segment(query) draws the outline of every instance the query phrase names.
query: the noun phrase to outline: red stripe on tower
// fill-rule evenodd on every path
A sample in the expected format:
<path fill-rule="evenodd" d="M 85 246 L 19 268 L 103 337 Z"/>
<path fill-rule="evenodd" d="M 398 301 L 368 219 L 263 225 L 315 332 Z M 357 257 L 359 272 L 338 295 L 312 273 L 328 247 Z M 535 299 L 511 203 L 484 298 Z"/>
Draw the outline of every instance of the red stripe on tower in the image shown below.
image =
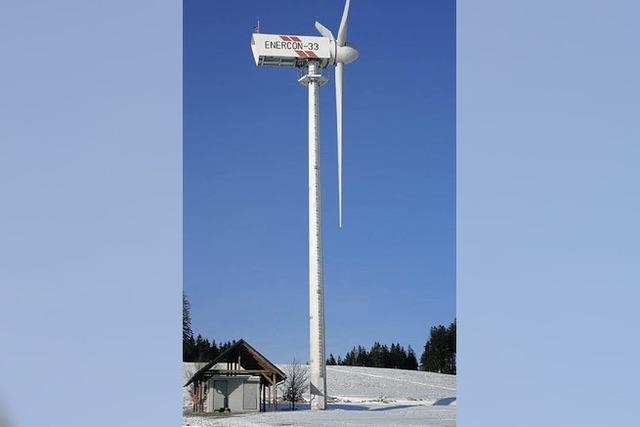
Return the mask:
<path fill-rule="evenodd" d="M 313 58 L 318 58 L 318 56 L 312 51 L 305 51 L 305 53 L 306 53 L 308 57 Z"/>
<path fill-rule="evenodd" d="M 280 36 L 282 40 L 287 41 L 292 41 L 288 38 L 290 37 L 284 36 L 280 35 L 282 36 Z"/>
<path fill-rule="evenodd" d="M 289 36 L 289 37 L 292 41 L 301 42 L 301 39 L 296 36 Z"/>
<path fill-rule="evenodd" d="M 306 57 L 305 52 L 303 51 L 295 50 L 295 51 L 298 55 L 298 56 L 302 57 Z"/>

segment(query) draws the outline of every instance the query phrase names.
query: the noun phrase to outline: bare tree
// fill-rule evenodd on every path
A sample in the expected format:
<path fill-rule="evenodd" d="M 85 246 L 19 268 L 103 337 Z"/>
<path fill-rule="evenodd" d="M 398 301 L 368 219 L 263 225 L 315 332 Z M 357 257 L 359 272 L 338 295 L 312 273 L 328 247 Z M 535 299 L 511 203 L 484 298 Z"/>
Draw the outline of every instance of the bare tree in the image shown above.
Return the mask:
<path fill-rule="evenodd" d="M 309 377 L 307 365 L 300 365 L 294 358 L 292 363 L 285 368 L 285 372 L 287 377 L 283 385 L 283 396 L 285 400 L 290 402 L 292 411 L 295 410 L 295 403 L 302 400 L 305 392 L 308 387 L 308 379 Z"/>

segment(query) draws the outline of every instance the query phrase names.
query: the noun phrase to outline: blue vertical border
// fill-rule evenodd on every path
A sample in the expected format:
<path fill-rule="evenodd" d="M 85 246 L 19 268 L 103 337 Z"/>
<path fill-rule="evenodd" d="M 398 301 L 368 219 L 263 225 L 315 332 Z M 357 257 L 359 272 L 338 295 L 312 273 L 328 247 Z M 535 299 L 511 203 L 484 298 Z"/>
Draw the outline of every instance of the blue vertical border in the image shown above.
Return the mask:
<path fill-rule="evenodd" d="M 457 65 L 457 293 L 459 356 L 458 385 L 458 422 L 460 426 L 620 426 L 637 424 L 639 346 L 637 338 L 639 287 L 638 283 L 640 194 L 638 190 L 640 151 L 638 112 L 640 60 L 638 53 L 640 5 L 631 1 L 458 1 Z"/>
<path fill-rule="evenodd" d="M 159 0 L 91 2 L 77 0 L 49 1 L 2 2 L 0 9 L 0 200 L 0 343 L 0 424 L 11 426 L 181 426 L 181 400 L 180 299 L 182 280 L 182 1 Z"/>

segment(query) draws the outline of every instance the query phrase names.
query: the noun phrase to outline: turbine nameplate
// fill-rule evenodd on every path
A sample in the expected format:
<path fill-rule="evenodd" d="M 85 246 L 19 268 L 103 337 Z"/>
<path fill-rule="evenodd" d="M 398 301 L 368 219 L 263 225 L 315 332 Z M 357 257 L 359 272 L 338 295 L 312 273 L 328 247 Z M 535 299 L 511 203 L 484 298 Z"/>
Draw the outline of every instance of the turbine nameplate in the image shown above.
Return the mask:
<path fill-rule="evenodd" d="M 284 66 L 303 67 L 311 60 L 319 62 L 320 67 L 327 66 L 331 59 L 331 42 L 328 38 L 312 36 L 279 35 L 256 33 L 252 35 L 251 47 L 256 65 L 261 66 Z"/>

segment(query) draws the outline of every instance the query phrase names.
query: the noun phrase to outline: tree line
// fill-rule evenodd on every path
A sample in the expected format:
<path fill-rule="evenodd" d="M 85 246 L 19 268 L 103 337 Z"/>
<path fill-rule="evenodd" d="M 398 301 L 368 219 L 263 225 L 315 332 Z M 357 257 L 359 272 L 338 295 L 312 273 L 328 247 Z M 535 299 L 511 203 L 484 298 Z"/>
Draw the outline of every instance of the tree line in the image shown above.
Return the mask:
<path fill-rule="evenodd" d="M 355 366 L 389 368 L 412 370 L 419 370 L 449 374 L 456 374 L 456 319 L 448 326 L 440 325 L 432 327 L 418 364 L 415 352 L 410 345 L 405 349 L 399 342 L 388 345 L 375 342 L 368 350 L 360 345 L 356 346 L 343 357 L 338 356 L 337 360 L 331 353 L 326 361 L 327 365 Z M 236 342 L 235 340 L 219 343 L 203 337 L 199 334 L 194 338 L 191 326 L 190 304 L 187 298 L 183 293 L 183 362 L 207 362 L 212 360 Z"/>
<path fill-rule="evenodd" d="M 187 344 L 183 346 L 183 362 L 208 362 L 216 358 L 220 354 L 236 342 L 235 340 L 224 342 L 218 344 L 214 339 L 210 341 L 198 334 L 196 338 L 191 337 Z"/>
<path fill-rule="evenodd" d="M 210 340 L 199 334 L 195 338 L 191 326 L 190 304 L 186 296 L 183 293 L 183 362 L 208 362 L 212 360 L 236 342 L 236 340 L 224 342 L 217 344 L 215 340 Z"/>
<path fill-rule="evenodd" d="M 352 350 L 347 353 L 344 358 L 339 356 L 336 360 L 332 353 L 327 360 L 327 365 L 358 366 L 402 369 L 415 370 L 419 367 L 414 350 L 410 346 L 406 349 L 399 343 L 393 343 L 389 346 L 375 342 L 368 351 L 365 347 L 360 345 L 354 346 Z"/>
<path fill-rule="evenodd" d="M 455 320 L 448 326 L 440 325 L 432 327 L 418 364 L 414 350 L 409 345 L 406 349 L 398 343 L 394 343 L 389 346 L 375 342 L 368 350 L 360 345 L 356 346 L 343 357 L 338 356 L 337 360 L 332 353 L 327 360 L 327 365 L 355 366 L 389 368 L 426 371 L 449 374 L 456 374 L 456 322 Z"/>

